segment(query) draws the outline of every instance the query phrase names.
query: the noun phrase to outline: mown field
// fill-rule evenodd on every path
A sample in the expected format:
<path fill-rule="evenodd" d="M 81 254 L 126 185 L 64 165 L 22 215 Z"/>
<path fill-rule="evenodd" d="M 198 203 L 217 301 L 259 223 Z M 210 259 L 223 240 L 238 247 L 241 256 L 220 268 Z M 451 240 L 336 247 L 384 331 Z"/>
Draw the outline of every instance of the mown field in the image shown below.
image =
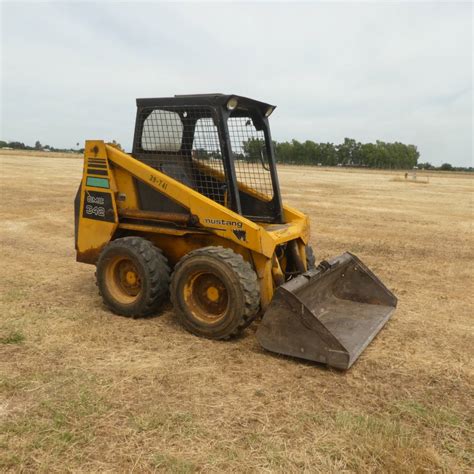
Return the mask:
<path fill-rule="evenodd" d="M 321 260 L 349 249 L 367 263 L 398 296 L 400 305 L 391 320 L 350 371 L 343 373 L 315 364 L 264 352 L 255 339 L 256 322 L 238 341 L 220 342 L 199 339 L 187 333 L 176 323 L 170 306 L 162 315 L 144 321 L 115 316 L 103 308 L 94 283 L 94 267 L 76 263 L 73 239 L 73 200 L 80 178 L 82 163 L 78 157 L 0 154 L 1 218 L 0 417 L 0 471 L 21 472 L 198 472 L 466 472 L 472 469 L 472 445 L 474 265 L 473 203 L 474 177 L 464 174 L 431 174 L 428 185 L 399 181 L 403 173 L 336 169 L 281 167 L 280 176 L 285 200 L 312 216 L 312 245 Z"/>

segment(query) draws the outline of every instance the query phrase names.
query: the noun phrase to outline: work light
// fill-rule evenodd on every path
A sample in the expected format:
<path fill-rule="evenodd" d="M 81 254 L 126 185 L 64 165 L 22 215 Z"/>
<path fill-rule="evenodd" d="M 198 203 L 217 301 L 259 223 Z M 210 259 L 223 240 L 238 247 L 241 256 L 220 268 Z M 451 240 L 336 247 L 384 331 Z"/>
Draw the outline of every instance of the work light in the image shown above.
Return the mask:
<path fill-rule="evenodd" d="M 231 98 L 227 103 L 227 109 L 230 111 L 232 111 L 237 107 L 238 103 L 237 99 L 235 98 Z"/>
<path fill-rule="evenodd" d="M 269 117 L 272 113 L 274 109 L 275 108 L 271 106 L 269 107 L 268 107 L 265 113 L 265 117 Z"/>

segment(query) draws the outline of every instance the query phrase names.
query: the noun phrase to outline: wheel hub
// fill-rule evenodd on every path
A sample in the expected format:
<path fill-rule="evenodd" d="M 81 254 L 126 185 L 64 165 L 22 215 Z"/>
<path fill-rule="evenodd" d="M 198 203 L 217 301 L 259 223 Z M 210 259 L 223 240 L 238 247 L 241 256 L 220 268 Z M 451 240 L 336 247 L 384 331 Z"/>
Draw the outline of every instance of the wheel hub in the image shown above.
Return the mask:
<path fill-rule="evenodd" d="M 221 319 L 225 314 L 228 308 L 229 301 L 227 289 L 217 274 L 206 272 L 199 272 L 192 276 L 184 288 L 185 298 L 195 317 L 206 323 L 214 323 Z"/>
<path fill-rule="evenodd" d="M 142 284 L 139 271 L 132 260 L 123 256 L 118 256 L 111 261 L 107 269 L 107 284 L 112 295 L 122 304 L 128 304 L 133 303 L 139 295 L 142 289 Z"/>
<path fill-rule="evenodd" d="M 214 302 L 218 301 L 219 297 L 219 291 L 216 287 L 212 286 L 208 287 L 208 288 L 206 292 L 206 296 L 210 301 Z"/>
<path fill-rule="evenodd" d="M 138 278 L 137 274 L 133 271 L 127 271 L 125 278 L 128 285 L 132 286 L 136 285 Z"/>

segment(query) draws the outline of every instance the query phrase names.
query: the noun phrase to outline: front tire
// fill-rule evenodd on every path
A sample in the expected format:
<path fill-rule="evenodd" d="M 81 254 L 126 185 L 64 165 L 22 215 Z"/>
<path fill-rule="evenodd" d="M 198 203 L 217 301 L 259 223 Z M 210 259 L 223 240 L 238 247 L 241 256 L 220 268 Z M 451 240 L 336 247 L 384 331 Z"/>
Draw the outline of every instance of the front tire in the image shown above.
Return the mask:
<path fill-rule="evenodd" d="M 249 264 L 239 255 L 229 249 L 221 247 L 206 247 L 191 252 L 182 258 L 176 266 L 172 276 L 170 293 L 173 306 L 180 322 L 187 330 L 196 335 L 213 339 L 226 339 L 240 333 L 256 316 L 260 306 L 260 291 L 256 273 Z"/>
<path fill-rule="evenodd" d="M 115 313 L 121 315 L 131 317 L 141 317 L 150 315 L 158 311 L 167 298 L 169 289 L 170 269 L 166 258 L 161 251 L 150 242 L 140 237 L 124 237 L 111 242 L 105 247 L 100 256 L 97 265 L 96 275 L 99 292 L 103 299 L 105 305 Z"/>

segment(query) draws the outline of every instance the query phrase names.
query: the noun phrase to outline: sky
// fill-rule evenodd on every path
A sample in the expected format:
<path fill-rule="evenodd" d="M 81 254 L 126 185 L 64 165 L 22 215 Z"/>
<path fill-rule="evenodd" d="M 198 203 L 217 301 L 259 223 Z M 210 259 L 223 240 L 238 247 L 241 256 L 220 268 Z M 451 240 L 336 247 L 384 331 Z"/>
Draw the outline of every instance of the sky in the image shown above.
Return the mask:
<path fill-rule="evenodd" d="M 87 139 L 116 140 L 129 150 L 132 142 L 137 98 L 216 92 L 239 94 L 278 105 L 270 120 L 273 138 L 279 142 L 293 139 L 340 143 L 346 136 L 362 142 L 395 141 L 416 145 L 421 153 L 420 161 L 438 165 L 445 162 L 460 166 L 473 166 L 473 4 L 469 2 L 312 2 L 208 3 L 104 2 L 4 2 L 0 4 L 1 26 L 1 50 L 0 139 L 21 141 L 31 145 L 37 140 L 56 147 L 73 147 Z"/>

